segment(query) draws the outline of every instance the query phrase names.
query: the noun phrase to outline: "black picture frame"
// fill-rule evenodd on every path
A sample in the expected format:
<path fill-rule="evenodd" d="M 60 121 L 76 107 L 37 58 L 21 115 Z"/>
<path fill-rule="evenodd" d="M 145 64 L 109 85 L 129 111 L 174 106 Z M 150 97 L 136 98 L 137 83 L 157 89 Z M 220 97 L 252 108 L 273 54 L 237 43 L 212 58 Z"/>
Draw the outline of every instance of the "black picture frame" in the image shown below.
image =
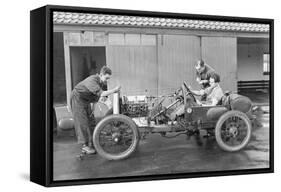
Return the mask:
<path fill-rule="evenodd" d="M 270 19 L 222 16 L 188 14 L 178 13 L 155 12 L 128 10 L 109 9 L 99 8 L 77 7 L 50 5 L 49 5 L 30 11 L 30 79 L 31 90 L 30 93 L 30 124 L 30 180 L 41 185 L 51 187 L 55 186 L 76 185 L 89 184 L 144 181 L 169 179 L 188 178 L 218 176 L 250 174 L 265 173 L 274 173 L 274 80 L 274 20 Z M 158 17 L 164 17 L 186 19 L 192 19 L 209 20 L 233 22 L 265 24 L 270 24 L 270 35 L 269 39 L 270 45 L 270 77 L 269 81 L 270 103 L 270 162 L 269 168 L 259 169 L 249 169 L 230 171 L 200 172 L 195 173 L 167 174 L 152 176 L 136 176 L 112 178 L 89 179 L 81 180 L 75 180 L 53 181 L 53 155 L 52 151 L 53 147 L 53 136 L 52 132 L 53 112 L 52 106 L 53 84 L 52 82 L 53 76 L 52 72 L 53 68 L 53 53 L 52 49 L 53 45 L 53 21 L 52 16 L 54 11 L 88 13 L 94 13 L 137 16 Z"/>

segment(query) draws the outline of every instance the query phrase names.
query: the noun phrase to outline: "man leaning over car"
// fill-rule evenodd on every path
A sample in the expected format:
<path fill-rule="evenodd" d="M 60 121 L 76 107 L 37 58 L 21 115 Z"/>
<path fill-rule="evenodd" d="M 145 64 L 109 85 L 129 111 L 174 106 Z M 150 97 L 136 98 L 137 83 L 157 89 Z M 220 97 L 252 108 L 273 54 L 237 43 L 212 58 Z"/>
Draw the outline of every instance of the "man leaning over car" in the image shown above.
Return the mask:
<path fill-rule="evenodd" d="M 210 77 L 214 72 L 215 74 L 215 70 L 208 65 L 202 60 L 198 60 L 196 66 L 195 65 L 196 73 L 196 81 L 201 85 L 201 89 L 203 89 L 203 90 L 209 87 L 210 86 L 209 79 L 210 81 Z M 201 100 L 206 100 L 206 95 L 203 95 L 201 98 Z"/>
<path fill-rule="evenodd" d="M 96 153 L 96 152 L 93 146 L 92 138 L 92 134 L 94 130 L 95 124 L 95 119 L 91 113 L 90 107 L 90 103 L 94 103 L 98 102 L 99 98 L 108 96 L 120 90 L 120 85 L 110 90 L 105 91 L 101 88 L 105 87 L 106 83 L 110 78 L 112 73 L 111 69 L 105 66 L 101 70 L 99 74 L 90 76 L 76 85 L 73 90 L 71 94 L 71 103 L 72 113 L 74 118 L 75 130 L 78 142 L 78 144 L 82 144 L 82 151 L 88 154 L 92 154 Z"/>

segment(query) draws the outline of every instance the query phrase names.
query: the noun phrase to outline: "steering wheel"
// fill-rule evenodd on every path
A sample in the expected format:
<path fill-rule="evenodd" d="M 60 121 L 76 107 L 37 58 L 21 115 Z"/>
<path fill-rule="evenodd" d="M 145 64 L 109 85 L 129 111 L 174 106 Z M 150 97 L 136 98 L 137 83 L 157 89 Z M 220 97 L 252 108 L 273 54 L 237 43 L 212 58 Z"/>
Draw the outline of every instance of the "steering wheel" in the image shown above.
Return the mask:
<path fill-rule="evenodd" d="M 178 99 L 182 101 L 184 100 L 184 93 L 182 87 L 179 88 L 175 91 L 174 96 Z"/>
<path fill-rule="evenodd" d="M 192 92 L 188 87 L 185 81 L 182 85 L 181 88 L 177 89 L 175 92 L 176 97 L 180 99 L 181 100 L 186 101 L 186 97 L 187 95 L 191 95 L 192 99 L 196 102 L 197 100 Z"/>
<path fill-rule="evenodd" d="M 182 89 L 183 92 L 184 93 L 185 93 L 184 88 L 186 90 L 187 94 L 187 95 L 191 95 L 191 96 L 194 100 L 196 103 L 196 99 L 194 95 L 190 89 L 188 87 L 186 83 L 187 82 L 183 82 L 183 84 L 182 88 L 183 90 Z"/>

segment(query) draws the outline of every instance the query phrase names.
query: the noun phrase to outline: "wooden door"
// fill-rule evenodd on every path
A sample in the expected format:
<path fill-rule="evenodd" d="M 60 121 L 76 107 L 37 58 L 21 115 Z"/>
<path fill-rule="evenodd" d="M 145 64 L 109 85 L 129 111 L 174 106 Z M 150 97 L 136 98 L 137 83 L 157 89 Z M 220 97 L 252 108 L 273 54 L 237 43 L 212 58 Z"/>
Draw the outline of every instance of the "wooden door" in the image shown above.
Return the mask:
<path fill-rule="evenodd" d="M 199 88 L 196 81 L 195 72 L 195 65 L 197 60 L 200 59 L 200 41 L 199 37 L 195 36 L 179 35 L 159 35 L 158 40 L 158 59 L 159 71 L 158 87 L 159 95 L 162 95 L 170 93 L 181 86 L 184 80 L 185 81 L 194 88 Z"/>
<path fill-rule="evenodd" d="M 116 45 L 112 46 L 107 46 L 107 65 L 112 69 L 113 73 L 112 78 L 108 85 L 110 89 L 117 85 L 122 85 L 121 94 L 124 95 L 157 95 L 157 65 L 156 50 L 156 46 L 127 46 L 121 45 L 119 46 Z"/>
<path fill-rule="evenodd" d="M 228 37 L 202 37 L 202 43 L 201 47 L 202 55 L 202 59 L 209 65 L 216 70 L 216 72 L 220 75 L 221 79 L 221 86 L 224 91 L 230 90 L 228 91 L 237 91 L 237 40 L 236 38 Z"/>

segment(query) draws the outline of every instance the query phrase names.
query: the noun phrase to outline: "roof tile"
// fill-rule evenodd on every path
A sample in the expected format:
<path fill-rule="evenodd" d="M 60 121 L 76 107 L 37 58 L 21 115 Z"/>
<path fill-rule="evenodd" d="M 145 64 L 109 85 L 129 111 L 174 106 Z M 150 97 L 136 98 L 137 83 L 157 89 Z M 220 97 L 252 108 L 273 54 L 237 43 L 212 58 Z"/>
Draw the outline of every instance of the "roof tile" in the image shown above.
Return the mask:
<path fill-rule="evenodd" d="M 231 31 L 259 32 L 269 32 L 269 25 L 267 24 L 246 23 L 232 22 L 226 22 L 212 21 L 202 20 L 180 19 L 162 18 L 148 17 L 115 15 L 93 14 L 80 13 L 62 12 L 53 12 L 53 20 L 54 24 L 68 24 L 91 25 L 116 25 L 123 26 L 121 25 L 132 26 L 140 26 L 159 27 L 172 28 L 195 29 L 199 29 Z"/>

